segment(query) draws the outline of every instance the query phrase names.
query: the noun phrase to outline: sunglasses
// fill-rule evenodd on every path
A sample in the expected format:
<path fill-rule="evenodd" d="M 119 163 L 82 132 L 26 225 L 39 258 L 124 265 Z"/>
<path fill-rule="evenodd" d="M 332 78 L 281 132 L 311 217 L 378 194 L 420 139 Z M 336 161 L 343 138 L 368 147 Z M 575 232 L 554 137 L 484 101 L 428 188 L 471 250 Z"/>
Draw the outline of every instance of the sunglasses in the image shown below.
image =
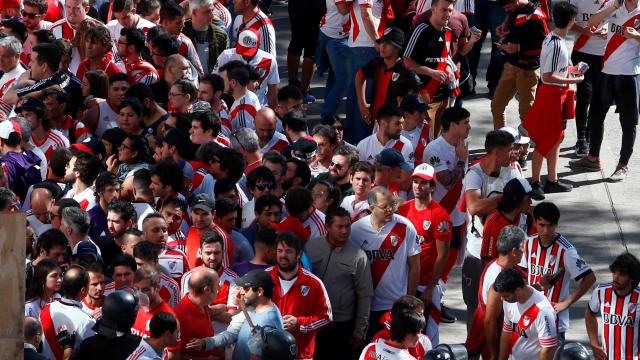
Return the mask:
<path fill-rule="evenodd" d="M 42 16 L 42 14 L 33 13 L 29 13 L 22 9 L 21 14 L 23 18 L 28 18 L 33 20 L 34 19 L 38 18 Z"/>
<path fill-rule="evenodd" d="M 331 161 L 329 165 L 329 168 L 334 167 L 338 170 L 342 170 L 343 169 L 343 165 L 336 163 L 332 161 Z"/>
<path fill-rule="evenodd" d="M 274 190 L 275 188 L 275 184 L 273 183 L 264 183 L 262 184 L 256 184 L 256 189 L 260 191 L 263 191 L 268 188 L 270 190 Z"/>

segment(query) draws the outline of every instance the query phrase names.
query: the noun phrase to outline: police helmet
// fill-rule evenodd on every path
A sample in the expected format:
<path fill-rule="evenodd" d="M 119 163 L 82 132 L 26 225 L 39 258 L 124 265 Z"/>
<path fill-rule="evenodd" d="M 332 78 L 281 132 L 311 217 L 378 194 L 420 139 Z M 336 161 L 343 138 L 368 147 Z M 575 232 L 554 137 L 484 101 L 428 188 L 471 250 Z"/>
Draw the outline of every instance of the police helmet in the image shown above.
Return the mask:
<path fill-rule="evenodd" d="M 116 337 L 118 332 L 123 333 L 128 333 L 135 322 L 139 306 L 137 298 L 127 291 L 119 290 L 108 295 L 105 300 L 102 310 L 102 318 L 98 321 L 94 327 L 94 331 L 109 338 Z"/>
<path fill-rule="evenodd" d="M 586 347 L 580 343 L 576 342 L 565 342 L 557 351 L 554 360 L 587 360 L 591 359 L 590 353 Z"/>
<path fill-rule="evenodd" d="M 283 330 L 279 330 L 272 327 L 268 327 L 262 328 L 262 337 L 264 342 L 264 346 L 262 360 L 294 360 L 297 355 L 296 339 L 288 332 Z"/>

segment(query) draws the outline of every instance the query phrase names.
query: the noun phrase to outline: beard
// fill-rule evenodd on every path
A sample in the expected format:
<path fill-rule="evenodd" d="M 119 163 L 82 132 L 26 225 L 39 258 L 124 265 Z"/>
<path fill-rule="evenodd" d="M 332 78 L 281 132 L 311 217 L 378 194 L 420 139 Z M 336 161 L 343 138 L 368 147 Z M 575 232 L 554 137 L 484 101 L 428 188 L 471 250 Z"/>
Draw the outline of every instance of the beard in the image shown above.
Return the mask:
<path fill-rule="evenodd" d="M 282 265 L 280 261 L 278 261 L 278 267 L 281 271 L 286 272 L 290 272 L 294 270 L 296 268 L 297 264 L 296 262 L 288 262 L 287 265 Z"/>

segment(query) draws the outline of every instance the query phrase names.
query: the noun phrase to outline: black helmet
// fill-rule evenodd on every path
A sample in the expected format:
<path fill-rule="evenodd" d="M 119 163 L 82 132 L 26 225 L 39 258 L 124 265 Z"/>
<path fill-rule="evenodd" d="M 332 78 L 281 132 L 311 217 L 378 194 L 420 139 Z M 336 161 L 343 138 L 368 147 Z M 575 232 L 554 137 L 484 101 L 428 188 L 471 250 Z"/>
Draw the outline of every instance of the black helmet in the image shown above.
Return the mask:
<path fill-rule="evenodd" d="M 558 349 L 554 357 L 554 360 L 587 360 L 591 359 L 589 352 L 585 346 L 580 343 L 576 342 L 566 342 Z"/>
<path fill-rule="evenodd" d="M 454 359 L 449 351 L 445 348 L 441 347 L 438 347 L 428 351 L 423 358 L 423 360 L 454 360 Z"/>
<path fill-rule="evenodd" d="M 262 360 L 294 360 L 297 355 L 296 339 L 288 332 L 283 330 L 279 330 L 272 327 L 262 328 L 262 337 L 264 342 L 264 346 Z"/>
<path fill-rule="evenodd" d="M 108 295 L 105 299 L 102 309 L 102 318 L 96 324 L 92 330 L 107 337 L 112 338 L 117 336 L 116 331 L 128 333 L 135 322 L 139 306 L 137 298 L 127 291 L 119 290 Z"/>

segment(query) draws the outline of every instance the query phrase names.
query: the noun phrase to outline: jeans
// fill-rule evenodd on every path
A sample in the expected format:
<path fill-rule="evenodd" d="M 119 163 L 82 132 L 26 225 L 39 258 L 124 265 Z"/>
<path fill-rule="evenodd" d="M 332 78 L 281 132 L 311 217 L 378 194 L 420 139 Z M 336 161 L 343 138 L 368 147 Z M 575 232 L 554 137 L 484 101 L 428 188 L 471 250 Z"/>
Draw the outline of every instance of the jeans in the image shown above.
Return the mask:
<path fill-rule="evenodd" d="M 347 38 L 341 39 L 330 38 L 321 31 L 318 38 L 318 47 L 323 47 L 327 54 L 331 65 L 330 70 L 327 76 L 327 80 L 325 88 L 325 102 L 321 113 L 322 117 L 329 115 L 336 115 L 343 95 L 351 78 L 351 68 L 350 64 L 351 60 L 351 52 L 347 44 Z"/>
<path fill-rule="evenodd" d="M 346 109 L 346 116 L 344 136 L 346 141 L 353 144 L 357 144 L 361 140 L 371 134 L 370 128 L 364 121 L 360 112 L 355 92 L 355 77 L 359 69 L 368 63 L 379 55 L 374 47 L 350 47 L 351 53 L 351 66 L 350 81 L 348 87 Z M 373 99 L 374 81 L 367 81 L 365 98 L 369 101 Z"/>
<path fill-rule="evenodd" d="M 476 0 L 475 5 L 475 13 L 473 19 L 478 29 L 482 30 L 482 37 L 474 46 L 468 56 L 470 67 L 470 72 L 473 77 L 475 87 L 475 80 L 477 76 L 477 70 L 480 59 L 482 46 L 487 36 L 487 32 L 491 32 L 491 41 L 494 43 L 500 41 L 496 31 L 497 27 L 502 24 L 505 18 L 506 14 L 502 7 L 498 5 L 497 1 L 483 0 Z M 488 83 L 488 87 L 495 87 L 499 80 L 502 72 L 502 68 L 505 61 L 505 55 L 492 43 L 490 60 L 486 74 L 486 79 Z"/>
<path fill-rule="evenodd" d="M 571 61 L 575 66 L 580 62 L 584 62 L 589 65 L 589 69 L 584 75 L 584 80 L 577 84 L 575 98 L 576 98 L 575 111 L 575 116 L 577 135 L 577 141 L 588 141 L 590 137 L 590 132 L 587 126 L 589 108 L 592 99 L 593 89 L 599 86 L 599 81 L 601 74 L 602 56 L 583 53 L 575 50 L 571 55 Z"/>

